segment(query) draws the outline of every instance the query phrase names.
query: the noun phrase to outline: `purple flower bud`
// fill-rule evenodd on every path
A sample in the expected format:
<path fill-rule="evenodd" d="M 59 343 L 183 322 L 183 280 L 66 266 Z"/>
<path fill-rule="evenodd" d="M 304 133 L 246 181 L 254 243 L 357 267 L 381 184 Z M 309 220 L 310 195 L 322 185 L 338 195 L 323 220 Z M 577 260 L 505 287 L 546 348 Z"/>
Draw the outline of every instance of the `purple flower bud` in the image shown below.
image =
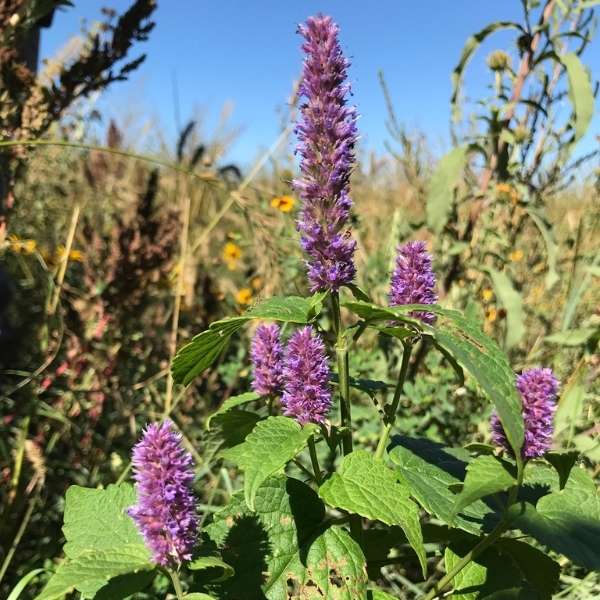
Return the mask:
<path fill-rule="evenodd" d="M 141 439 L 134 447 L 132 454 L 132 461 L 138 496 L 137 504 L 130 508 L 128 512 L 135 522 L 153 556 L 154 562 L 160 565 L 176 567 L 186 560 L 191 560 L 193 547 L 197 537 L 197 527 L 198 523 L 192 486 L 194 476 L 192 455 L 182 447 L 181 435 L 173 430 L 172 423 L 167 420 L 160 424 L 152 424 L 147 427 Z"/>
<path fill-rule="evenodd" d="M 301 235 L 301 244 L 307 254 L 308 277 L 312 291 L 338 290 L 341 286 L 352 282 L 356 271 L 353 258 L 356 245 L 347 226 L 352 203 L 349 197 L 349 181 L 354 161 L 354 148 L 357 137 L 355 108 L 346 106 L 351 87 L 346 81 L 349 62 L 343 55 L 338 40 L 339 28 L 329 16 L 310 17 L 298 30 L 305 40 L 301 48 L 306 54 L 299 92 L 306 99 L 300 108 L 301 116 L 296 128 L 298 142 L 297 151 L 301 157 L 301 178 L 294 180 L 294 187 L 303 201 L 297 227 Z"/>
<path fill-rule="evenodd" d="M 516 378 L 516 385 L 522 400 L 522 411 L 524 422 L 525 434 L 522 454 L 523 458 L 533 458 L 541 456 L 551 448 L 554 425 L 553 419 L 556 408 L 556 400 L 559 387 L 559 382 L 550 368 L 534 368 L 524 372 Z M 505 448 L 508 452 L 512 451 L 506 437 L 505 433 L 498 415 L 494 412 L 491 419 L 492 437 L 495 443 Z"/>
<path fill-rule="evenodd" d="M 283 388 L 283 349 L 281 344 L 279 327 L 275 324 L 262 324 L 257 327 L 251 346 L 251 360 L 253 368 L 252 390 L 262 395 L 280 395 Z"/>
<path fill-rule="evenodd" d="M 411 304 L 433 304 L 437 301 L 438 297 L 435 291 L 436 279 L 432 269 L 432 260 L 423 241 L 412 241 L 398 247 L 397 252 L 396 265 L 391 278 L 391 286 L 389 299 L 392 306 Z M 437 318 L 433 313 L 425 312 L 412 312 L 411 316 L 419 319 L 428 324 L 433 324 Z"/>
<path fill-rule="evenodd" d="M 318 334 L 314 333 L 311 327 L 307 326 L 294 333 L 290 339 L 286 351 L 284 371 L 285 388 L 282 399 L 282 403 L 285 409 L 284 414 L 293 417 L 302 425 L 309 423 L 323 423 L 331 407 L 331 393 L 329 385 L 329 377 L 330 373 L 323 341 Z"/>

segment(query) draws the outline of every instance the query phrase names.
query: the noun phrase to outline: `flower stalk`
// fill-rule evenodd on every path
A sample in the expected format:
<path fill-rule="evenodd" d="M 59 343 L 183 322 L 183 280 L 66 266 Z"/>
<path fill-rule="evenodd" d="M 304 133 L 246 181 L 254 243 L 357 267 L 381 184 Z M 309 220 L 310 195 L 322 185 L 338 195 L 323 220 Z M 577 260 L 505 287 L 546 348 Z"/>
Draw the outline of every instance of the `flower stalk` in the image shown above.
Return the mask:
<path fill-rule="evenodd" d="M 401 396 L 408 371 L 413 345 L 409 342 L 403 342 L 403 350 L 402 361 L 397 384 L 393 395 L 392 403 L 385 408 L 384 420 L 378 444 L 375 455 L 376 460 L 380 460 L 383 456 L 389 437 L 390 431 L 394 425 Z"/>

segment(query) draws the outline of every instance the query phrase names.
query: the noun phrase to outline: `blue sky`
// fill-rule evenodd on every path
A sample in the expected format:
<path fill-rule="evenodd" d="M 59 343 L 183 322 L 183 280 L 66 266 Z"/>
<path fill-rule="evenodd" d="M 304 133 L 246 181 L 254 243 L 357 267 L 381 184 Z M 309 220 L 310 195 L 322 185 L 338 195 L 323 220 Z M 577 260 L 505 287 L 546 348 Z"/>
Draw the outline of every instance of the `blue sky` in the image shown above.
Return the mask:
<path fill-rule="evenodd" d="M 99 105 L 105 118 L 114 117 L 119 122 L 137 112 L 156 120 L 157 126 L 170 140 L 175 136 L 174 84 L 176 80 L 182 122 L 201 111 L 208 134 L 217 125 L 224 102 L 233 102 L 232 126 L 243 128 L 229 155 L 230 159 L 246 164 L 277 137 L 280 121 L 279 111 L 284 108 L 301 63 L 299 37 L 295 33 L 297 23 L 319 11 L 330 14 L 340 23 L 342 44 L 352 63 L 350 74 L 361 119 L 359 123 L 363 147 L 380 151 L 384 150 L 386 110 L 377 75 L 379 68 L 384 71 L 399 119 L 410 127 L 425 131 L 438 154 L 448 147 L 450 75 L 467 37 L 492 21 L 521 19 L 520 0 L 423 0 L 416 2 L 405 0 L 379 0 L 368 2 L 353 0 L 218 0 L 158 0 L 157 24 L 148 42 L 139 46 L 134 53 L 148 53 L 147 60 L 128 82 L 115 84 L 103 97 Z M 52 28 L 43 32 L 41 57 L 49 57 L 79 30 L 83 19 L 91 22 L 99 17 L 101 6 L 109 5 L 121 12 L 130 4 L 125 0 L 75 0 L 76 7 L 57 14 Z M 507 37 L 500 33 L 495 41 L 485 45 L 466 82 L 475 92 L 484 80 L 483 60 L 489 51 L 506 45 Z M 597 78 L 600 74 L 599 39 L 585 60 Z M 597 115 L 582 146 L 592 148 L 594 135 L 600 134 L 600 123 Z"/>

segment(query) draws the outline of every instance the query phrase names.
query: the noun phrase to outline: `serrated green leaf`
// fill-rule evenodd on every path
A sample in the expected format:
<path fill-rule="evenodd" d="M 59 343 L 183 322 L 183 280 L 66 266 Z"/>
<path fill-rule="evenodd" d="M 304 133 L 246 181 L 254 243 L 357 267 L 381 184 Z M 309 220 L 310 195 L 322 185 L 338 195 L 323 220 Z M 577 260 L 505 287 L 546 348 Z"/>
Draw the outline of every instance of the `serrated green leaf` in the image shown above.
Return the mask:
<path fill-rule="evenodd" d="M 151 557 L 133 521 L 125 512 L 136 500 L 134 488 L 130 484 L 112 485 L 105 489 L 94 489 L 72 486 L 67 490 L 63 530 L 66 540 L 64 550 L 66 557 L 36 600 L 49 600 L 62 597 L 74 589 L 87 596 L 95 596 L 100 600 L 124 598 L 145 587 L 154 576 L 154 566 L 151 562 Z"/>
<path fill-rule="evenodd" d="M 201 556 L 186 564 L 188 569 L 194 571 L 200 571 L 210 569 L 218 569 L 223 572 L 220 576 L 215 578 L 214 582 L 224 581 L 235 574 L 233 567 L 226 563 L 218 557 L 212 556 Z"/>
<path fill-rule="evenodd" d="M 257 491 L 266 479 L 280 470 L 306 446 L 309 437 L 315 434 L 318 429 L 313 423 L 302 427 L 293 419 L 282 416 L 275 416 L 259 422 L 243 443 L 226 450 L 221 453 L 223 457 L 238 465 L 244 472 L 244 491 L 246 503 L 250 509 L 254 510 L 254 499 Z"/>
<path fill-rule="evenodd" d="M 509 349 L 519 344 L 523 338 L 525 331 L 525 317 L 522 296 L 514 287 L 513 283 L 505 272 L 501 272 L 492 268 L 485 269 L 489 273 L 495 293 L 501 305 L 505 308 L 507 315 L 507 323 L 505 341 L 505 347 Z"/>
<path fill-rule="evenodd" d="M 583 469 L 573 469 L 564 489 L 545 495 L 539 499 L 536 506 L 527 502 L 522 502 L 512 507 L 510 512 L 513 519 L 512 525 L 535 538 L 542 544 L 566 556 L 576 564 L 588 569 L 600 569 L 600 495 L 593 480 Z"/>
<path fill-rule="evenodd" d="M 274 297 L 263 301 L 250 308 L 243 316 L 225 319 L 212 323 L 208 329 L 195 336 L 192 341 L 180 348 L 173 360 L 171 367 L 174 382 L 186 385 L 199 375 L 213 363 L 228 345 L 231 336 L 251 320 L 262 319 L 301 324 L 307 324 L 315 314 L 316 306 L 313 300 L 294 296 L 288 297 Z"/>
<path fill-rule="evenodd" d="M 466 475 L 462 490 L 456 499 L 453 510 L 453 514 L 457 514 L 477 500 L 496 493 L 508 490 L 516 484 L 516 479 L 511 465 L 494 456 L 482 455 L 472 460 L 466 467 Z"/>
<path fill-rule="evenodd" d="M 210 426 L 212 419 L 231 410 L 232 409 L 259 399 L 260 395 L 254 392 L 247 392 L 228 398 L 220 407 L 220 408 L 209 416 L 206 421 L 206 429 L 210 429 Z"/>
<path fill-rule="evenodd" d="M 478 323 L 466 317 L 458 311 L 445 309 L 437 305 L 412 305 L 389 307 L 384 307 L 362 302 L 345 302 L 345 307 L 370 323 L 383 320 L 401 320 L 417 328 L 425 334 L 433 337 L 464 368 L 474 377 L 495 406 L 515 456 L 520 456 L 524 433 L 521 401 L 516 389 L 514 373 L 505 354 L 492 339 L 483 332 Z M 435 326 L 431 327 L 408 315 L 416 310 L 429 311 L 439 316 Z"/>
<path fill-rule="evenodd" d="M 128 574 L 137 575 L 144 571 L 143 588 L 147 585 L 154 575 L 154 565 L 149 563 L 149 554 L 145 546 L 136 545 L 125 545 L 103 550 L 85 550 L 81 552 L 73 559 L 67 559 L 60 565 L 36 600 L 55 600 L 62 599 L 64 595 L 76 590 L 89 597 L 104 595 L 101 590 L 110 584 L 111 580 Z M 129 596 L 140 588 L 136 585 L 133 590 L 126 578 L 119 581 L 120 585 L 111 585 L 111 600 L 118 600 Z M 136 584 L 140 581 L 136 577 Z"/>
<path fill-rule="evenodd" d="M 460 146 L 453 149 L 441 158 L 431 178 L 426 201 L 427 225 L 435 233 L 440 233 L 446 224 L 454 199 L 455 189 L 462 178 L 462 174 L 466 165 L 468 146 Z"/>
<path fill-rule="evenodd" d="M 479 500 L 467 507 L 454 519 L 453 512 L 456 496 L 450 489 L 452 485 L 461 484 L 464 478 L 469 454 L 465 450 L 448 448 L 425 439 L 414 439 L 397 436 L 393 438 L 392 448 L 389 454 L 391 459 L 397 466 L 399 474 L 411 490 L 411 494 L 428 513 L 447 523 L 453 522 L 454 526 L 477 535 L 485 530 L 489 530 L 500 519 L 494 508 Z"/>
<path fill-rule="evenodd" d="M 573 143 L 579 141 L 585 134 L 588 128 L 594 113 L 594 96 L 590 76 L 577 54 L 573 52 L 559 57 L 566 70 L 569 83 L 569 98 L 572 104 L 574 119 L 574 136 Z"/>
<path fill-rule="evenodd" d="M 102 550 L 112 549 L 116 547 L 138 545 L 145 550 L 142 538 L 133 521 L 125 511 L 136 503 L 136 496 L 133 486 L 129 484 L 120 485 L 110 485 L 105 489 L 94 489 L 77 486 L 72 486 L 67 489 L 63 530 L 66 540 L 64 551 L 67 557 L 75 558 L 84 551 L 93 549 Z M 146 549 L 146 555 L 149 560 L 149 553 Z"/>
<path fill-rule="evenodd" d="M 249 510 L 241 494 L 236 494 L 229 505 L 214 515 L 214 522 L 205 528 L 206 532 L 219 547 L 224 560 L 235 568 L 237 576 L 221 584 L 216 595 L 222 600 L 266 598 L 272 600 L 310 598 L 336 598 L 340 600 L 353 600 L 365 597 L 367 581 L 364 556 L 359 546 L 342 527 L 325 524 L 325 507 L 314 491 L 300 481 L 282 476 L 268 478 L 257 491 L 254 511 Z"/>
<path fill-rule="evenodd" d="M 419 508 L 410 498 L 409 488 L 399 483 L 397 474 L 364 450 L 356 450 L 344 458 L 338 471 L 319 488 L 319 495 L 329 505 L 373 520 L 377 520 L 389 525 L 399 525 L 405 533 L 410 544 L 418 556 L 424 576 L 426 576 L 427 565 L 422 533 L 419 518 Z"/>

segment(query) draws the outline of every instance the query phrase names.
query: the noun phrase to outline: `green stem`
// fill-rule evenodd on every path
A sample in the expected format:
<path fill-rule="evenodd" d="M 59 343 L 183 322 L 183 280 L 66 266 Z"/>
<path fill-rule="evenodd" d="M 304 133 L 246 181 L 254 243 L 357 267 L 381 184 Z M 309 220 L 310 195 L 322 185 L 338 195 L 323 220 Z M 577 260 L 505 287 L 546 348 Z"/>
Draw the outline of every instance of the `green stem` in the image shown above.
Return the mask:
<path fill-rule="evenodd" d="M 338 368 L 338 379 L 340 395 L 341 426 L 345 429 L 342 439 L 342 448 L 344 456 L 350 454 L 353 450 L 352 427 L 350 396 L 348 345 L 346 336 L 342 326 L 339 296 L 338 292 L 331 292 L 331 299 L 334 329 L 336 336 L 336 352 Z M 360 543 L 362 536 L 362 525 L 360 515 L 350 515 L 350 530 L 353 538 Z"/>
<path fill-rule="evenodd" d="M 308 440 L 308 446 L 313 469 L 316 483 L 319 487 L 322 483 L 321 470 L 319 464 L 314 437 L 315 436 L 311 436 Z"/>
<path fill-rule="evenodd" d="M 490 534 L 481 540 L 478 544 L 456 563 L 452 569 L 443 577 L 434 586 L 424 598 L 423 600 L 433 600 L 451 583 L 458 573 L 480 554 L 492 544 L 503 534 L 506 529 L 508 524 L 506 520 L 502 520 Z"/>
<path fill-rule="evenodd" d="M 342 446 L 344 455 L 351 453 L 353 449 L 349 378 L 349 364 L 347 340 L 345 336 L 341 321 L 339 298 L 338 292 L 333 292 L 331 296 L 334 330 L 336 337 L 336 353 L 338 368 L 338 378 L 340 397 L 341 424 L 345 431 L 342 438 Z"/>
<path fill-rule="evenodd" d="M 411 343 L 407 342 L 403 342 L 403 350 L 402 361 L 399 375 L 392 402 L 385 410 L 384 421 L 375 455 L 376 460 L 381 460 L 387 444 L 390 432 L 395 422 L 398 407 L 409 366 L 411 352 L 413 347 Z"/>
<path fill-rule="evenodd" d="M 517 460 L 517 484 L 510 491 L 507 503 L 504 517 L 489 535 L 481 540 L 476 546 L 457 562 L 454 566 L 430 591 L 423 600 L 432 600 L 450 584 L 459 572 L 463 569 L 473 560 L 497 540 L 508 528 L 510 521 L 508 511 L 512 505 L 516 502 L 519 490 L 522 484 L 524 475 L 524 464 L 522 460 Z"/>
<path fill-rule="evenodd" d="M 183 591 L 181 586 L 181 582 L 177 571 L 171 569 L 167 569 L 167 570 L 172 581 L 176 596 L 178 600 L 183 600 L 184 596 Z"/>

